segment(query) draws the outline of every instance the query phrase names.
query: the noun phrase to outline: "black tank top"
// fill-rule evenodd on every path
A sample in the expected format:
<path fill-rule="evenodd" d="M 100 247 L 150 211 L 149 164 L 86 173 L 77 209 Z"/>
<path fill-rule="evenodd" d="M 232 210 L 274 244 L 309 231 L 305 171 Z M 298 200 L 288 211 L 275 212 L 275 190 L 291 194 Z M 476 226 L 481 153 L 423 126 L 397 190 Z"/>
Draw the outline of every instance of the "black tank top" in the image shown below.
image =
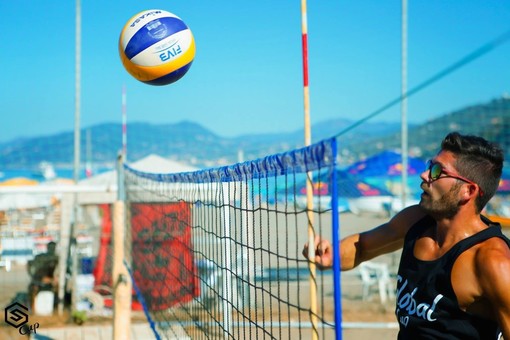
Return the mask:
<path fill-rule="evenodd" d="M 491 320 L 481 318 L 463 311 L 459 308 L 457 299 L 451 284 L 451 272 L 454 262 L 461 253 L 478 243 L 493 237 L 498 237 L 504 240 L 510 246 L 510 242 L 502 233 L 499 224 L 495 224 L 482 216 L 485 223 L 491 226 L 455 244 L 450 250 L 437 260 L 429 261 L 423 261 L 414 257 L 414 248 L 416 240 L 429 228 L 436 224 L 432 218 L 426 217 L 411 227 L 406 236 L 397 277 L 396 304 L 396 314 L 400 328 L 398 339 L 463 339 L 480 339 L 485 340 L 498 339 L 500 332 L 497 323 Z"/>

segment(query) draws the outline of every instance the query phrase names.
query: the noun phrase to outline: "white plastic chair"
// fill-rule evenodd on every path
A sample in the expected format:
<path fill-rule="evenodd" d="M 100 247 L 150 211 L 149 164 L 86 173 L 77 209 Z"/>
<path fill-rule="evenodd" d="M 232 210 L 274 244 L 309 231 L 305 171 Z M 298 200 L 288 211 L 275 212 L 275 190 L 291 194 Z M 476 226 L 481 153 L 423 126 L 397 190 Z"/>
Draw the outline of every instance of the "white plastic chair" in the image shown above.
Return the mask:
<path fill-rule="evenodd" d="M 359 271 L 361 276 L 363 287 L 363 300 L 366 301 L 370 296 L 371 291 L 375 286 L 378 291 L 381 303 L 387 303 L 388 297 L 392 299 L 396 296 L 393 287 L 393 283 L 390 276 L 388 265 L 385 263 L 380 263 L 368 261 L 360 264 L 359 267 Z"/>

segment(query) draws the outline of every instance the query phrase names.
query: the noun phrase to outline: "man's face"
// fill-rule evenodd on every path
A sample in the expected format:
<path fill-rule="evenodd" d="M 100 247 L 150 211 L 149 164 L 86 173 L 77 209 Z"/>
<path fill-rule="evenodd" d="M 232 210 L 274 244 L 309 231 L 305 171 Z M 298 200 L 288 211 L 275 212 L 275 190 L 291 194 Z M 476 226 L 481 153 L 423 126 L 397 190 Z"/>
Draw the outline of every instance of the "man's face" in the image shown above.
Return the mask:
<path fill-rule="evenodd" d="M 421 174 L 422 182 L 421 187 L 423 191 L 421 196 L 420 205 L 424 211 L 436 219 L 445 218 L 451 218 L 456 215 L 460 208 L 460 203 L 459 192 L 463 182 L 451 177 L 443 176 L 431 181 L 429 175 L 429 168 Z M 447 152 L 441 151 L 431 162 L 441 164 L 441 167 L 450 172 L 456 172 L 454 165 L 455 158 L 451 152 Z"/>
<path fill-rule="evenodd" d="M 461 185 L 457 183 L 457 184 L 452 185 L 449 191 L 441 195 L 439 194 L 429 194 L 425 192 L 421 195 L 420 205 L 425 212 L 433 217 L 437 219 L 444 218 L 451 218 L 455 216 L 458 212 L 460 208 L 459 200 L 458 195 Z"/>

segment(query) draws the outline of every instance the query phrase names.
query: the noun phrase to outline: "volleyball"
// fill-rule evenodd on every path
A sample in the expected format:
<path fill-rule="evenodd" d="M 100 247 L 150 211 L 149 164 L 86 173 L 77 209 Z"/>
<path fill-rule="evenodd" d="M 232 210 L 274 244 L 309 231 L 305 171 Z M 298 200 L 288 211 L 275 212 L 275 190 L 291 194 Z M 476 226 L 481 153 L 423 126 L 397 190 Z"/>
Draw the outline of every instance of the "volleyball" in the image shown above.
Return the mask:
<path fill-rule="evenodd" d="M 190 68 L 195 56 L 195 44 L 193 34 L 187 25 L 176 15 L 164 10 L 154 9 L 143 11 L 135 15 L 126 23 L 121 32 L 119 40 L 119 53 L 124 68 L 136 79 L 144 83 L 152 85 L 167 85 L 175 82 L 184 76 Z"/>

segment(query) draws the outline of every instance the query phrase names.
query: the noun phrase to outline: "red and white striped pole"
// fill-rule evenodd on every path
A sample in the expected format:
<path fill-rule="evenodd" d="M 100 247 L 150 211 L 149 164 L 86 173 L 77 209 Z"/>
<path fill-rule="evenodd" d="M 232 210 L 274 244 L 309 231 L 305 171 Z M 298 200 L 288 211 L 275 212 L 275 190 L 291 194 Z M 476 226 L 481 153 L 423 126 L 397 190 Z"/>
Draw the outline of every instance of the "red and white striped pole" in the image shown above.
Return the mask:
<path fill-rule="evenodd" d="M 307 11 L 306 0 L 301 0 L 302 36 L 302 48 L 303 70 L 304 111 L 304 129 L 305 147 L 311 144 L 310 112 L 309 95 L 308 59 Z M 312 327 L 312 339 L 318 339 L 317 299 L 316 272 L 316 266 L 314 262 L 310 262 L 309 266 L 310 274 L 310 315 Z M 308 241 L 310 245 L 314 245 L 315 233 L 314 227 L 313 200 L 313 192 L 312 173 L 308 171 L 307 176 L 306 190 L 307 202 L 308 236 Z M 309 250 L 308 259 L 315 259 L 315 247 L 310 246 Z"/>
<path fill-rule="evenodd" d="M 301 14 L 302 20 L 301 24 L 302 28 L 302 48 L 303 70 L 304 101 L 304 120 L 305 142 L 305 147 L 311 144 L 310 112 L 309 95 L 309 88 L 308 65 L 308 47 L 307 24 L 307 11 L 306 0 L 301 0 Z"/>

